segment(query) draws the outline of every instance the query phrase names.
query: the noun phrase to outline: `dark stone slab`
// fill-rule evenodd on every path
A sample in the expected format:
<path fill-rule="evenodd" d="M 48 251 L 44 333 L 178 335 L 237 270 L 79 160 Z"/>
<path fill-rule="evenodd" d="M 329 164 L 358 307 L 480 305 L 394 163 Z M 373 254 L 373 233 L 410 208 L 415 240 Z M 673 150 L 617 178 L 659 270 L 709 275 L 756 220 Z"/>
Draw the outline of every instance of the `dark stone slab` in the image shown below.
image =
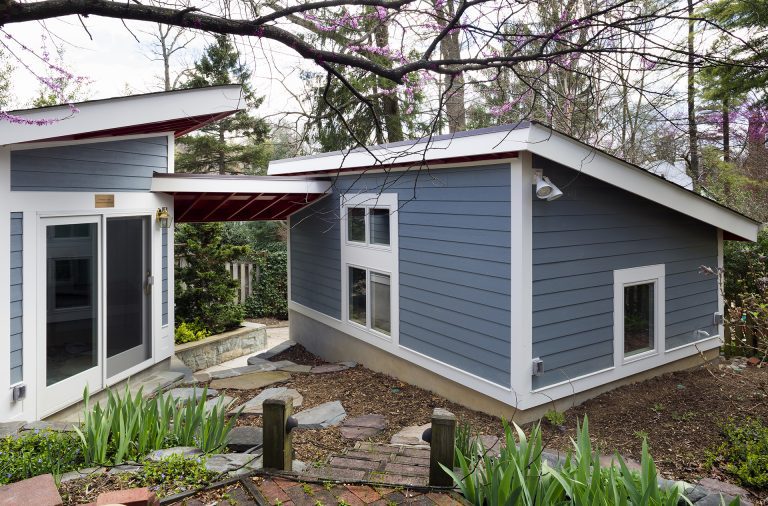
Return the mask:
<path fill-rule="evenodd" d="M 232 429 L 228 435 L 227 446 L 232 452 L 241 453 L 255 447 L 257 448 L 263 446 L 263 429 L 259 427 L 245 426 L 239 426 Z"/>

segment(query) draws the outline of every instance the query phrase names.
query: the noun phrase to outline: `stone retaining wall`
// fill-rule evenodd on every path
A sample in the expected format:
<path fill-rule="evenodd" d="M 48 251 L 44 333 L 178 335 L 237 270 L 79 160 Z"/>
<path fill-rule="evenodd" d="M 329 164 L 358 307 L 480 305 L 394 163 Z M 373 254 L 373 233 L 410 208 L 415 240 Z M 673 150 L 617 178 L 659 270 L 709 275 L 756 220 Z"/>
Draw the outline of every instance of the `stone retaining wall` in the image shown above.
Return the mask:
<path fill-rule="evenodd" d="M 195 371 L 203 369 L 246 355 L 251 354 L 266 347 L 267 339 L 266 326 L 261 324 L 250 324 L 246 326 L 198 341 L 175 345 L 175 354 L 185 365 Z"/>

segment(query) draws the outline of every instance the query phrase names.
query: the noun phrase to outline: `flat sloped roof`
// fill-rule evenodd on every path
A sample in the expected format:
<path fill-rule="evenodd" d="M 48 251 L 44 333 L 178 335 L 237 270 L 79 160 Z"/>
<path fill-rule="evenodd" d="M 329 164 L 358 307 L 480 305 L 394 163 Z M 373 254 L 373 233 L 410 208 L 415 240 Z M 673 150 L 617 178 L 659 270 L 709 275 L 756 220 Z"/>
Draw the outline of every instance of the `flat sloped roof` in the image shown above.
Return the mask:
<path fill-rule="evenodd" d="M 273 175 L 335 175 L 346 172 L 358 172 L 372 170 L 396 170 L 421 167 L 438 168 L 442 165 L 455 164 L 480 164 L 485 161 L 516 158 L 521 151 L 528 151 L 608 183 L 714 226 L 736 237 L 755 241 L 761 224 L 747 216 L 673 183 L 636 165 L 632 164 L 537 122 L 522 122 L 517 124 L 500 126 L 414 140 L 274 161 L 270 162 L 268 174 Z"/>

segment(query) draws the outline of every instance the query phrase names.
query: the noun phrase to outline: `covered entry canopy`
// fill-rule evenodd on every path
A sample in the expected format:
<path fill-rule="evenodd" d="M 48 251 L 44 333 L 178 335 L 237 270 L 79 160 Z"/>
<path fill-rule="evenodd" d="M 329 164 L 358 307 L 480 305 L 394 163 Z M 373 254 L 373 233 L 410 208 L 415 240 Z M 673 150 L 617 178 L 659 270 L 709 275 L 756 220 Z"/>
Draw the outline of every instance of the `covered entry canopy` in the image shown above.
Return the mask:
<path fill-rule="evenodd" d="M 150 191 L 168 194 L 174 197 L 174 221 L 179 222 L 202 222 L 284 220 L 290 215 L 326 194 L 331 186 L 331 180 L 317 178 L 260 176 L 163 173 L 154 173 Z"/>

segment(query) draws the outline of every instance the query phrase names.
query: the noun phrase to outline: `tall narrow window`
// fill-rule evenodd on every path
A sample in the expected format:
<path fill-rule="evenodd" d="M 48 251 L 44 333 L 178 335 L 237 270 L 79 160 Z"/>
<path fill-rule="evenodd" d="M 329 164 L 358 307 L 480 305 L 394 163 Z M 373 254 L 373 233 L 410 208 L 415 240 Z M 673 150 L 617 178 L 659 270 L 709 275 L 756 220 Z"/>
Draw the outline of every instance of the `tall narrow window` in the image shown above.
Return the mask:
<path fill-rule="evenodd" d="M 654 294 L 654 283 L 644 283 L 624 287 L 624 355 L 627 357 L 653 350 L 655 346 L 655 332 L 654 323 L 655 319 Z"/>
<path fill-rule="evenodd" d="M 367 298 L 366 279 L 367 275 L 366 270 L 353 267 L 349 267 L 349 320 L 364 326 L 367 325 Z"/>
<path fill-rule="evenodd" d="M 391 330 L 390 288 L 390 276 L 380 273 L 370 272 L 371 292 L 371 310 L 372 318 L 371 327 L 375 330 L 383 333 L 389 335 Z"/>
<path fill-rule="evenodd" d="M 365 243 L 366 239 L 365 224 L 365 218 L 366 208 L 347 208 L 347 236 L 349 241 L 354 242 L 360 242 Z"/>
<path fill-rule="evenodd" d="M 369 210 L 370 234 L 369 241 L 371 244 L 386 245 L 390 245 L 390 214 L 389 209 L 383 209 L 373 208 Z"/>

